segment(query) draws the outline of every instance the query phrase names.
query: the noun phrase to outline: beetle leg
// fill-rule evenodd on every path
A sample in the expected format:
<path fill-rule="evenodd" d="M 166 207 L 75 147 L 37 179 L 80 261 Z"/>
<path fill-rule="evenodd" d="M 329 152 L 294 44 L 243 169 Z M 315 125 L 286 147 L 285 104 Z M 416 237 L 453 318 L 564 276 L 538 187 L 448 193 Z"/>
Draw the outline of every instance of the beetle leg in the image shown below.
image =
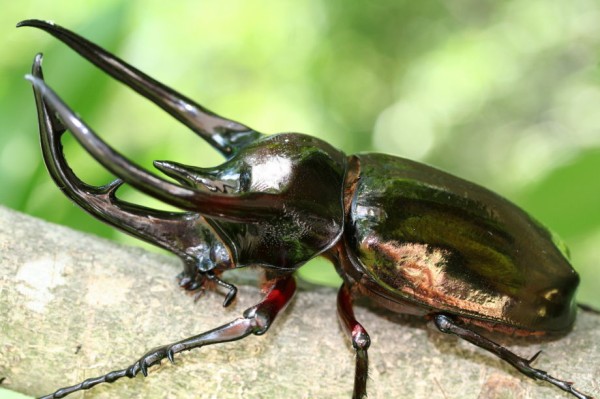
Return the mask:
<path fill-rule="evenodd" d="M 339 288 L 337 299 L 337 310 L 340 321 L 344 330 L 351 340 L 353 348 L 356 352 L 356 361 L 353 399 L 361 399 L 366 397 L 366 387 L 368 375 L 368 355 L 367 351 L 370 345 L 370 338 L 367 332 L 361 324 L 356 319 L 352 307 L 352 296 L 348 285 L 345 283 Z"/>
<path fill-rule="evenodd" d="M 263 300 L 256 305 L 245 310 L 243 316 L 214 329 L 177 342 L 150 350 L 130 366 L 124 369 L 114 371 L 102 376 L 88 379 L 78 384 L 68 387 L 62 388 L 51 394 L 44 396 L 39 399 L 51 399 L 60 398 L 77 391 L 89 389 L 100 383 L 112 383 L 124 377 L 132 378 L 141 372 L 146 377 L 148 373 L 148 368 L 166 358 L 173 362 L 175 354 L 208 345 L 233 341 L 241 339 L 251 334 L 261 335 L 266 332 L 280 311 L 284 309 L 290 301 L 296 291 L 296 284 L 293 276 L 289 275 L 266 282 L 266 287 L 268 291 Z"/>
<path fill-rule="evenodd" d="M 442 314 L 434 315 L 434 321 L 435 325 L 441 332 L 455 335 L 473 344 L 490 352 L 508 363 L 522 373 L 535 380 L 542 380 L 550 383 L 580 399 L 594 399 L 590 396 L 588 396 L 573 388 L 573 383 L 561 380 L 551 376 L 545 371 L 531 367 L 531 363 L 537 358 L 540 352 L 536 353 L 531 359 L 522 358 L 504 347 L 486 338 L 458 323 L 449 316 Z"/>
<path fill-rule="evenodd" d="M 39 28 L 49 33 L 69 46 L 85 58 L 110 75 L 128 86 L 153 102 L 198 134 L 226 157 L 230 158 L 241 148 L 261 137 L 261 134 L 242 124 L 219 116 L 172 89 L 157 81 L 100 47 L 75 33 L 53 23 L 39 20 L 27 20 L 19 23 L 17 27 L 26 26 Z"/>
<path fill-rule="evenodd" d="M 211 271 L 207 273 L 207 278 L 213 281 L 220 286 L 228 289 L 228 292 L 223 303 L 223 307 L 229 306 L 234 299 L 237 294 L 237 287 L 234 285 L 222 280 L 218 277 Z"/>

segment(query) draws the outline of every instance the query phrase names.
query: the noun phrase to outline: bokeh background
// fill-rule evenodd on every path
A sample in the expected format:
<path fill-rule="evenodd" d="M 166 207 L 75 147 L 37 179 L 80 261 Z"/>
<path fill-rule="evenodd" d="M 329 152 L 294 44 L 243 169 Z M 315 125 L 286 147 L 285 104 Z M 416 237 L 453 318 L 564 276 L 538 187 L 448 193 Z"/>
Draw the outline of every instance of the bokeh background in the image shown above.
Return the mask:
<path fill-rule="evenodd" d="M 0 1 L 0 204 L 47 220 L 134 245 L 142 244 L 101 224 L 70 203 L 52 183 L 41 161 L 34 104 L 29 84 L 23 79 L 36 52 L 43 52 L 46 79 L 110 144 L 148 168 L 153 159 L 168 159 L 200 166 L 212 166 L 221 161 L 215 152 L 162 111 L 102 73 L 47 34 L 31 28 L 15 29 L 15 22 L 29 18 L 50 19 L 85 36 L 214 111 L 267 133 L 295 131 L 316 135 L 349 153 L 364 151 L 386 152 L 424 162 L 484 185 L 516 202 L 561 236 L 571 249 L 573 264 L 582 276 L 579 300 L 600 307 L 600 153 L 600 3 L 596 0 L 521 0 L 501 1 L 485 0 L 379 1 L 308 0 L 299 2 L 230 0 L 160 2 L 156 1 Z M 88 183 L 103 184 L 112 178 L 67 136 L 64 147 L 73 169 Z M 318 259 L 301 270 L 304 279 L 338 285 L 333 267 Z M 133 190 L 122 195 L 132 201 L 161 207 Z"/>

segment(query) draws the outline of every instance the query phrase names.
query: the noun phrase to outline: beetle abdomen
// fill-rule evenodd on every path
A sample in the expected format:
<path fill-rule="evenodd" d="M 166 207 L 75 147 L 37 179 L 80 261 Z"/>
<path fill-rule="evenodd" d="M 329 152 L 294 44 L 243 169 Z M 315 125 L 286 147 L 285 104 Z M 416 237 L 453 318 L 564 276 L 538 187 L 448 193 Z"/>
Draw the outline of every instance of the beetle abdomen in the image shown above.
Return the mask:
<path fill-rule="evenodd" d="M 528 330 L 545 331 L 562 331 L 572 326 L 575 314 L 574 294 L 578 283 L 578 277 L 550 233 L 527 214 L 512 203 L 484 188 L 435 169 L 409 160 L 381 154 L 361 154 L 351 158 L 351 163 L 359 175 L 349 212 L 348 233 L 364 272 L 386 291 L 386 295 L 434 309 Z"/>

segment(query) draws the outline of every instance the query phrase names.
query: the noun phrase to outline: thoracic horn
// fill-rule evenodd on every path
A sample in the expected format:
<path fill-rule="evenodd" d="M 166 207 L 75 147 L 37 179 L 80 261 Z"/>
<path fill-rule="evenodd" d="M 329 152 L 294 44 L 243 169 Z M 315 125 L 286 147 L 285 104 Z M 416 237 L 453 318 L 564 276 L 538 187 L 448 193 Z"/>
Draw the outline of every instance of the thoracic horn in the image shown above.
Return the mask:
<path fill-rule="evenodd" d="M 222 117 L 210 111 L 188 98 L 154 79 L 88 40 L 54 23 L 40 20 L 26 20 L 17 24 L 17 27 L 34 27 L 44 30 L 63 42 L 85 58 L 116 79 L 120 81 L 159 106 L 185 125 L 198 134 L 227 158 L 232 156 L 241 148 L 263 135 L 242 124 Z"/>

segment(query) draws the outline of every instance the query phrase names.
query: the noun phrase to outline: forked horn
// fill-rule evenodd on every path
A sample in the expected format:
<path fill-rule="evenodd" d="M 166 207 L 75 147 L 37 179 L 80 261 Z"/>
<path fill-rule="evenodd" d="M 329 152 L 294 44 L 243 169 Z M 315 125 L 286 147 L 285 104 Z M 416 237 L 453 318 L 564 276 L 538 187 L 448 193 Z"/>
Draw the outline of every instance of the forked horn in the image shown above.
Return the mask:
<path fill-rule="evenodd" d="M 64 156 L 61 143 L 61 136 L 67 130 L 53 112 L 49 110 L 38 89 L 34 85 L 34 94 L 38 116 L 41 147 L 45 164 L 52 178 L 65 195 L 95 217 L 125 232 L 172 252 L 183 260 L 187 279 L 181 279 L 180 284 L 193 290 L 195 282 L 190 280 L 190 276 L 195 276 L 199 260 L 195 253 L 191 256 L 188 247 L 197 247 L 200 243 L 205 242 L 205 237 L 210 236 L 212 230 L 201 216 L 188 212 L 176 212 L 157 210 L 123 201 L 116 197 L 116 192 L 123 182 L 119 179 L 100 187 L 90 185 L 80 180 L 70 168 Z M 43 80 L 42 64 L 42 54 L 37 54 L 32 65 L 32 75 Z"/>
<path fill-rule="evenodd" d="M 38 115 L 41 146 L 45 164 L 51 176 L 60 189 L 70 198 L 89 212 L 94 214 L 98 213 L 96 207 L 100 197 L 106 197 L 121 185 L 122 181 L 116 180 L 102 187 L 91 186 L 80 180 L 72 171 L 64 158 L 60 139 L 66 128 L 54 113 L 48 112 L 47 108 L 39 91 L 34 86 L 34 93 Z M 32 75 L 43 81 L 42 64 L 42 54 L 37 54 L 32 65 Z"/>
<path fill-rule="evenodd" d="M 113 77 L 120 81 L 159 106 L 185 125 L 198 134 L 226 157 L 230 158 L 241 148 L 263 135 L 242 124 L 222 117 L 208 110 L 190 99 L 152 78 L 119 58 L 79 35 L 51 22 L 31 19 L 17 23 L 17 27 L 27 26 L 39 28 L 49 33 L 70 47 L 82 56 Z"/>

